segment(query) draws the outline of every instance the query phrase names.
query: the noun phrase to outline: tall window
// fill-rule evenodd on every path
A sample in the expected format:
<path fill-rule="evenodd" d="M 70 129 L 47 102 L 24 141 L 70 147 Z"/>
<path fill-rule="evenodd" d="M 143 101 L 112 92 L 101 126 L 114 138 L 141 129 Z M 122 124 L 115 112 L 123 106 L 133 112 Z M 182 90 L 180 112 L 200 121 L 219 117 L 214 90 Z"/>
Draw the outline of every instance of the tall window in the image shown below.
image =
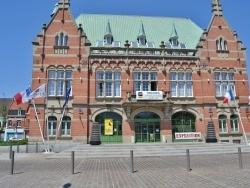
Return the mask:
<path fill-rule="evenodd" d="M 220 115 L 219 118 L 219 129 L 220 133 L 228 133 L 227 120 L 225 115 Z"/>
<path fill-rule="evenodd" d="M 219 50 L 227 50 L 227 41 L 225 39 L 221 38 L 217 40 L 216 41 L 216 49 Z"/>
<path fill-rule="evenodd" d="M 224 96 L 226 92 L 230 89 L 232 89 L 234 94 L 235 94 L 234 78 L 234 74 L 233 73 L 223 72 L 215 72 L 214 74 L 216 89 L 216 96 Z"/>
<path fill-rule="evenodd" d="M 50 70 L 48 74 L 49 79 L 48 84 L 48 96 L 64 96 L 70 87 L 71 87 L 72 83 L 72 71 L 68 71 L 60 70 L 56 71 L 54 70 Z"/>
<path fill-rule="evenodd" d="M 193 90 L 192 77 L 192 73 L 190 72 L 171 72 L 170 74 L 171 96 L 174 97 L 192 97 L 193 95 Z"/>
<path fill-rule="evenodd" d="M 121 73 L 119 72 L 114 72 L 110 70 L 108 71 L 98 71 L 97 74 L 97 88 L 97 97 L 120 97 L 121 95 Z"/>
<path fill-rule="evenodd" d="M 16 124 L 17 122 L 17 127 L 21 127 L 21 120 L 17 120 L 17 121 Z"/>
<path fill-rule="evenodd" d="M 68 37 L 66 34 L 65 36 L 63 32 L 61 33 L 55 37 L 55 46 L 68 46 Z"/>
<path fill-rule="evenodd" d="M 238 117 L 237 115 L 231 115 L 230 119 L 231 127 L 231 132 L 234 133 L 238 133 L 239 132 Z"/>
<path fill-rule="evenodd" d="M 49 117 L 48 118 L 48 135 L 53 136 L 51 135 L 56 135 L 56 128 L 57 122 L 57 118 L 53 116 Z"/>
<path fill-rule="evenodd" d="M 157 91 L 157 73 L 155 72 L 134 72 L 134 91 L 136 94 L 136 91 Z"/>
<path fill-rule="evenodd" d="M 62 121 L 61 132 L 61 136 L 70 136 L 71 134 L 71 118 L 67 116 L 66 116 L 64 117 L 63 117 Z"/>

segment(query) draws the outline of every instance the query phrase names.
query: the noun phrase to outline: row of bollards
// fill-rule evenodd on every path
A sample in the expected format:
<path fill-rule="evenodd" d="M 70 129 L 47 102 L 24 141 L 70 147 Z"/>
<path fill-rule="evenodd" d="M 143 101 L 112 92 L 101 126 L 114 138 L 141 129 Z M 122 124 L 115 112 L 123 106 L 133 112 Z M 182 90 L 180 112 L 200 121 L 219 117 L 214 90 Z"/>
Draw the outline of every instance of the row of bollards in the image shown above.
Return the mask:
<path fill-rule="evenodd" d="M 13 175 L 14 169 L 14 153 L 16 152 L 12 151 L 12 144 L 10 147 L 10 151 L 11 167 L 11 175 Z M 133 173 L 135 172 L 134 169 L 133 151 L 134 150 L 130 150 L 130 172 Z M 71 151 L 71 170 L 72 176 L 74 173 L 74 169 L 75 155 L 74 151 Z M 187 170 L 188 172 L 192 170 L 190 167 L 190 156 L 189 149 L 186 149 L 187 168 Z M 241 148 L 239 146 L 238 150 L 239 164 L 239 168 L 242 169 L 243 169 L 243 165 L 242 158 Z M 27 152 L 27 146 L 26 148 L 26 154 Z M 36 152 L 38 151 L 36 148 Z M 37 147 L 37 144 L 36 145 Z"/>
<path fill-rule="evenodd" d="M 243 165 L 242 158 L 241 148 L 239 146 L 238 148 L 238 152 L 239 164 L 239 168 L 242 169 L 243 169 Z M 187 163 L 187 171 L 191 171 L 192 169 L 190 167 L 190 158 L 189 149 L 186 149 L 186 153 Z"/>
<path fill-rule="evenodd" d="M 13 150 L 13 145 L 10 145 L 10 148 L 9 159 L 11 159 L 11 153 Z M 38 153 L 38 143 L 36 143 L 35 146 L 35 152 Z M 26 143 L 26 148 L 25 152 L 28 153 L 29 152 L 28 147 L 29 149 L 29 145 L 27 144 Z M 19 146 L 17 143 L 16 147 L 17 146 L 16 152 L 19 153 Z"/>

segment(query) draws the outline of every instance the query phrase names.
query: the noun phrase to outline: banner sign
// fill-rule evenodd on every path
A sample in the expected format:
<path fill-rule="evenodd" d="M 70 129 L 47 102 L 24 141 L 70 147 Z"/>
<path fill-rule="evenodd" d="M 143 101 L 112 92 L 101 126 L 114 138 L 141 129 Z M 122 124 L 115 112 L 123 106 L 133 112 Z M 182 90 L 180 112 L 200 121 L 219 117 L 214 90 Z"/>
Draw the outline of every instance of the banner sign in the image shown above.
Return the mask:
<path fill-rule="evenodd" d="M 178 133 L 179 132 L 175 133 L 175 139 L 201 139 L 201 132 L 184 132 Z"/>
<path fill-rule="evenodd" d="M 163 95 L 162 91 L 136 91 L 136 99 L 139 100 L 163 100 Z"/>
<path fill-rule="evenodd" d="M 109 118 L 107 120 L 106 118 L 104 122 L 105 130 L 105 135 L 113 135 L 113 119 Z"/>

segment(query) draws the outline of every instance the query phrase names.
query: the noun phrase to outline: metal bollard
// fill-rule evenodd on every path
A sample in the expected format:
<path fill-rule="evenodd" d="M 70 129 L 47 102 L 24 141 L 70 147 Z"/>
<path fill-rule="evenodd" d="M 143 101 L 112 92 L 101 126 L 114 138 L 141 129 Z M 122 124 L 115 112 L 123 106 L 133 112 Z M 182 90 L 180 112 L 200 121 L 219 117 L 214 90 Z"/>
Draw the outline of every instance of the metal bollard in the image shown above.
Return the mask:
<path fill-rule="evenodd" d="M 187 165 L 187 171 L 190 171 L 190 160 L 189 149 L 186 149 Z"/>
<path fill-rule="evenodd" d="M 12 145 L 10 145 L 10 148 L 9 159 L 11 159 L 12 151 Z"/>
<path fill-rule="evenodd" d="M 131 169 L 131 173 L 134 173 L 134 167 L 133 154 L 133 150 L 130 150 L 130 155 Z"/>
<path fill-rule="evenodd" d="M 36 153 L 38 153 L 38 143 L 36 143 Z"/>
<path fill-rule="evenodd" d="M 12 151 L 11 156 L 11 175 L 13 175 L 14 167 L 14 151 Z"/>
<path fill-rule="evenodd" d="M 71 157 L 72 169 L 71 170 L 73 176 L 74 173 L 74 151 L 71 151 Z"/>
<path fill-rule="evenodd" d="M 238 147 L 238 151 L 239 161 L 239 168 L 242 169 L 243 169 L 242 156 L 241 149 L 242 148 Z"/>
<path fill-rule="evenodd" d="M 26 145 L 26 153 L 28 153 L 28 142 Z"/>

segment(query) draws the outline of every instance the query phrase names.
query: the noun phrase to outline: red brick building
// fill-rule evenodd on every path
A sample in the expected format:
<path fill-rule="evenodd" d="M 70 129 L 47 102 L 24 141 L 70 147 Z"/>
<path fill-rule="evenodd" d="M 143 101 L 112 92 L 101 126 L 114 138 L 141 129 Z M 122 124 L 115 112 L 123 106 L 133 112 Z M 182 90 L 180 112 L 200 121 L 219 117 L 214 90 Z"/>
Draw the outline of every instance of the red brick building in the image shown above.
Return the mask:
<path fill-rule="evenodd" d="M 248 79 L 246 65 L 246 49 L 238 37 L 237 32 L 233 31 L 223 14 L 219 0 L 212 0 L 212 8 L 211 21 L 208 25 L 207 29 L 203 30 L 189 19 L 183 18 L 86 14 L 81 14 L 75 19 L 70 12 L 70 2 L 61 0 L 55 7 L 49 23 L 43 25 L 42 29 L 33 42 L 33 63 L 32 86 L 33 90 L 46 82 L 48 95 L 46 99 L 41 98 L 35 100 L 36 106 L 39 111 L 38 118 L 41 123 L 44 136 L 49 135 L 51 141 L 56 135 L 56 130 L 61 122 L 58 140 L 71 142 L 78 141 L 89 143 L 93 122 L 99 122 L 102 142 L 121 142 L 126 143 L 149 142 L 170 142 L 187 141 L 220 142 L 245 142 L 248 135 L 250 136 L 248 102 Z M 30 141 L 41 141 L 40 131 L 37 122 L 34 109 L 31 104 L 30 109 Z M 235 101 L 231 101 L 227 104 L 222 103 L 225 93 L 231 88 L 235 96 Z M 68 103 L 64 112 L 63 107 L 66 91 L 72 88 Z"/>

